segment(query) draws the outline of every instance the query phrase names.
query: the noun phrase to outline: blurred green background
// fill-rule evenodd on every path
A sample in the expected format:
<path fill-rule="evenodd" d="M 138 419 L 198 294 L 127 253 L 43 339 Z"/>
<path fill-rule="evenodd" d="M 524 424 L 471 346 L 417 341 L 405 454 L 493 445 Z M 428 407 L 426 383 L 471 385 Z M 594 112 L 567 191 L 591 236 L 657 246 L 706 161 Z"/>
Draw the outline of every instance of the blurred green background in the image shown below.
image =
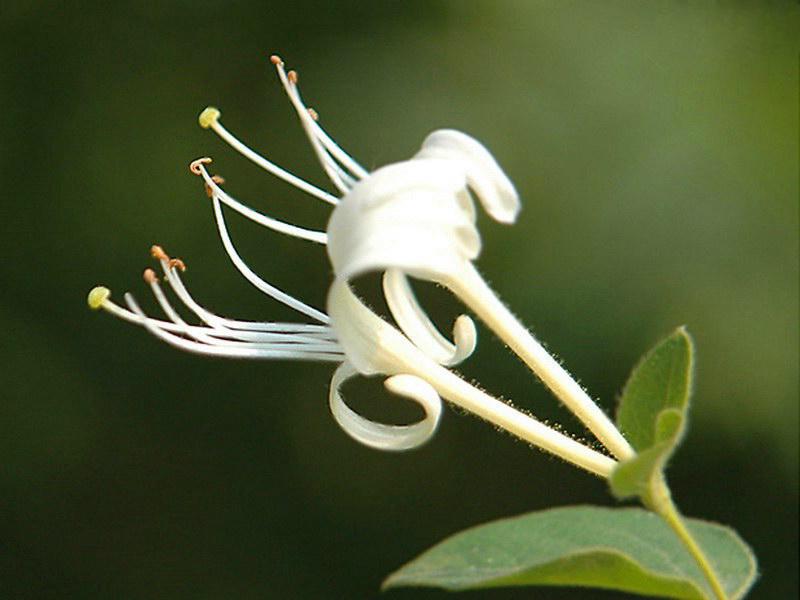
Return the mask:
<path fill-rule="evenodd" d="M 429 130 L 458 127 L 486 143 L 515 182 L 525 203 L 519 221 L 510 229 L 481 218 L 484 250 L 478 265 L 506 301 L 610 411 L 630 368 L 644 351 L 678 324 L 688 324 L 699 349 L 693 427 L 669 474 L 684 512 L 733 525 L 756 550 L 763 573 L 752 598 L 791 598 L 797 595 L 798 408 L 798 3 L 655 2 L 214 2 L 205 0 L 153 3 L 8 1 L 0 9 L 3 216 L 0 315 L 4 335 L 0 416 L 0 598 L 372 598 L 386 574 L 448 534 L 487 520 L 551 506 L 584 503 L 613 505 L 603 482 L 528 448 L 475 419 L 448 411 L 433 442 L 415 452 L 388 455 L 360 447 L 339 430 L 326 409 L 330 365 L 212 360 L 179 353 L 129 325 L 86 310 L 85 294 L 99 282 L 120 294 L 129 289 L 155 312 L 140 275 L 154 241 L 188 262 L 187 284 L 206 305 L 228 315 L 254 319 L 300 319 L 251 290 L 225 258 L 202 187 L 185 167 L 194 157 L 211 154 L 231 193 L 278 217 L 309 226 L 324 227 L 328 209 L 265 175 L 196 124 L 196 114 L 210 102 L 222 108 L 225 125 L 279 163 L 318 184 L 324 181 L 266 58 L 276 50 L 300 73 L 303 92 L 330 132 L 368 167 L 410 157 Z M 242 254 L 266 279 L 322 307 L 331 272 L 321 249 L 271 234 L 231 215 L 231 229 Z M 483 386 L 579 434 L 578 425 L 498 342 L 483 330 L 479 349 L 463 370 Z M 374 382 L 352 386 L 352 404 L 378 418 L 409 415 Z M 469 593 L 466 598 L 628 598 L 624 594 L 540 588 Z M 444 293 L 423 287 L 421 295 L 444 324 L 459 308 Z M 395 598 L 445 598 L 437 590 L 389 592 Z"/>

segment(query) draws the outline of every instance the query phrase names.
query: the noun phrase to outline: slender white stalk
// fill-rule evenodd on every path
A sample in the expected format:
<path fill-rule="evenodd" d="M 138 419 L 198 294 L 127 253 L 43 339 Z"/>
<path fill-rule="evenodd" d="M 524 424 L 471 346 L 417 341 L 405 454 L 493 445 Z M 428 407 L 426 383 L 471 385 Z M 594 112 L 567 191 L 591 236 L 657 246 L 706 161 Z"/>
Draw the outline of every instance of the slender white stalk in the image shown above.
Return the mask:
<path fill-rule="evenodd" d="M 340 201 L 337 197 L 303 180 L 268 160 L 251 149 L 240 141 L 225 128 L 219 121 L 220 111 L 210 106 L 202 112 L 199 118 L 200 125 L 205 128 L 210 128 L 234 149 L 253 162 L 268 172 L 307 193 L 329 204 L 335 205 Z"/>
<path fill-rule="evenodd" d="M 289 334 L 303 334 L 298 336 L 298 341 L 318 339 L 325 339 L 335 341 L 336 337 L 332 329 L 327 325 L 244 321 L 222 317 L 209 311 L 199 304 L 191 295 L 182 280 L 176 268 L 170 267 L 168 259 L 162 258 L 159 261 L 166 277 L 173 290 L 182 302 L 203 321 L 212 327 L 234 331 L 239 335 L 247 333 L 262 335 L 274 335 L 283 336 Z M 269 337 L 264 339 L 269 342 Z M 259 338 L 253 338 L 255 342 Z"/>
<path fill-rule="evenodd" d="M 338 161 L 347 169 L 352 173 L 355 179 L 362 179 L 368 176 L 369 172 L 358 163 L 335 142 L 321 127 L 318 122 L 314 121 L 313 124 L 314 132 L 322 144 L 330 153 Z"/>
<path fill-rule="evenodd" d="M 273 55 L 270 60 L 277 69 L 279 77 L 299 116 L 307 127 L 307 131 L 317 139 L 327 151 L 333 159 L 337 160 L 340 164 L 352 174 L 352 179 L 359 180 L 368 176 L 369 172 L 363 167 L 337 144 L 318 123 L 316 116 L 312 116 L 312 110 L 306 106 L 301 97 L 295 75 L 295 82 L 290 82 L 286 76 L 281 74 L 284 69 L 284 63 L 279 56 Z M 312 118 L 306 120 L 306 115 Z M 287 86 L 287 82 L 292 84 Z"/>
<path fill-rule="evenodd" d="M 163 292 L 153 271 L 147 269 L 144 278 L 149 285 L 157 301 L 167 317 L 184 333 L 196 339 L 197 341 L 211 345 L 225 345 L 225 342 L 203 332 L 193 331 L 191 327 L 183 320 L 168 300 Z"/>
<path fill-rule="evenodd" d="M 632 458 L 636 453 L 610 419 L 563 367 L 558 363 L 497 297 L 471 263 L 465 263 L 465 267 L 458 277 L 449 278 L 445 283 L 516 353 L 545 384 L 582 422 L 620 461 Z"/>
<path fill-rule="evenodd" d="M 327 234 L 321 231 L 311 230 L 300 227 L 275 219 L 257 211 L 243 204 L 232 197 L 219 186 L 210 175 L 202 163 L 195 163 L 200 173 L 211 192 L 213 197 L 225 204 L 245 217 L 271 230 L 293 237 L 325 245 L 327 241 Z"/>
<path fill-rule="evenodd" d="M 173 307 L 164 293 L 154 272 L 149 269 L 145 271 L 145 280 L 149 285 L 157 301 L 166 315 L 177 328 L 179 333 L 184 333 L 202 343 L 210 345 L 247 348 L 266 348 L 293 349 L 316 352 L 337 351 L 341 350 L 330 341 L 289 334 L 264 333 L 248 331 L 244 332 L 236 332 L 223 328 L 210 328 L 193 326 L 185 322 Z"/>
<path fill-rule="evenodd" d="M 332 355 L 337 355 L 340 361 L 344 359 L 343 350 L 334 342 L 315 339 L 306 340 L 301 336 L 272 333 L 244 332 L 271 337 L 248 343 L 234 342 L 224 337 L 224 332 L 209 327 L 190 325 L 178 319 L 179 322 L 159 320 L 148 316 L 141 311 L 135 312 L 115 304 L 110 298 L 110 292 L 107 288 L 97 287 L 92 290 L 88 299 L 89 305 L 93 310 L 101 309 L 123 320 L 142 326 L 152 333 L 161 332 L 156 336 L 162 339 L 166 336 L 171 343 L 193 351 L 224 356 L 239 356 L 245 358 L 302 358 L 313 361 L 317 356 L 324 356 L 323 360 L 332 360 Z M 183 334 L 205 342 L 192 342 L 180 336 L 168 334 Z M 226 350 L 217 353 L 212 349 L 221 347 L 235 348 L 233 352 Z"/>
<path fill-rule="evenodd" d="M 146 316 L 142 317 L 118 305 L 110 300 L 106 300 L 97 308 L 101 308 L 110 314 L 125 321 L 139 325 L 144 325 L 146 320 L 153 327 L 167 331 L 178 333 L 183 332 L 184 328 L 172 322 L 156 319 Z M 210 331 L 210 328 L 191 326 L 192 332 L 201 332 L 200 330 Z"/>
<path fill-rule="evenodd" d="M 221 346 L 213 346 L 190 340 L 160 329 L 154 326 L 130 294 L 125 294 L 125 299 L 131 311 L 141 318 L 141 323 L 151 334 L 167 343 L 180 349 L 199 354 L 222 357 L 264 359 L 289 359 L 310 360 L 342 362 L 342 355 L 334 352 L 319 352 L 297 349 Z"/>
<path fill-rule="evenodd" d="M 300 301 L 270 284 L 254 273 L 238 254 L 229 236 L 219 200 L 212 198 L 212 203 L 220 237 L 224 247 L 234 265 L 250 283 L 265 294 L 297 311 L 325 324 L 329 322 L 328 315 Z"/>
<path fill-rule="evenodd" d="M 314 131 L 315 122 L 309 113 L 307 108 L 300 99 L 296 87 L 297 74 L 293 71 L 287 74 L 281 61 L 274 61 L 279 77 L 296 111 L 313 149 L 320 163 L 331 181 L 343 195 L 349 191 L 351 185 L 347 178 L 343 178 L 340 171 L 332 162 L 328 153 Z"/>

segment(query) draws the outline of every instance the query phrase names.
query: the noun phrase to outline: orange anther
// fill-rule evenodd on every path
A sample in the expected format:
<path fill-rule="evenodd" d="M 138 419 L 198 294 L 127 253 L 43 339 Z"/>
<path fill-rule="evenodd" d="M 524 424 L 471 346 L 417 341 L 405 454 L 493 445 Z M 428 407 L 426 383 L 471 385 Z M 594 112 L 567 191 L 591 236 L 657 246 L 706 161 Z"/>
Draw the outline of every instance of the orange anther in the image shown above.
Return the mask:
<path fill-rule="evenodd" d="M 221 185 L 225 183 L 225 179 L 221 176 L 216 174 L 211 177 L 211 179 L 216 185 Z M 209 198 L 213 198 L 213 191 L 211 187 L 207 182 L 204 186 L 207 195 Z"/>
<path fill-rule="evenodd" d="M 281 66 L 283 65 L 283 61 L 280 56 L 274 54 L 270 56 L 270 61 L 273 65 L 277 66 Z"/>
<path fill-rule="evenodd" d="M 155 273 L 152 269 L 148 268 L 143 271 L 143 278 L 146 283 L 151 284 L 157 282 L 157 277 Z"/>
<path fill-rule="evenodd" d="M 190 163 L 189 169 L 193 174 L 198 175 L 202 175 L 201 165 L 210 164 L 213 160 L 209 157 L 203 157 L 195 160 Z"/>
<path fill-rule="evenodd" d="M 295 70 L 291 70 L 287 72 L 287 78 L 289 82 L 295 85 L 298 83 L 298 75 L 296 71 Z"/>
<path fill-rule="evenodd" d="M 169 256 L 160 245 L 152 245 L 150 250 L 151 256 L 157 260 L 170 260 Z"/>
<path fill-rule="evenodd" d="M 169 259 L 168 266 L 169 269 L 176 268 L 182 272 L 186 272 L 186 266 L 184 262 L 179 258 Z"/>
<path fill-rule="evenodd" d="M 318 121 L 319 117 L 318 113 L 312 108 L 309 107 L 307 110 L 309 115 L 314 121 Z"/>

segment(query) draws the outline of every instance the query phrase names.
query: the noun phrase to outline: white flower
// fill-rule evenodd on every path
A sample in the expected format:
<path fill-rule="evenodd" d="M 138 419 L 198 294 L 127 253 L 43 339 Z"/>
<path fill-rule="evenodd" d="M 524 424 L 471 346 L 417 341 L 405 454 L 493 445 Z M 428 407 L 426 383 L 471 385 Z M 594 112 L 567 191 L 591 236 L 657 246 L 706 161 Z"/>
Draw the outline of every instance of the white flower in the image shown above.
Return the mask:
<path fill-rule="evenodd" d="M 185 265 L 154 245 L 152 252 L 173 292 L 204 324 L 191 326 L 168 301 L 155 273 L 148 269 L 144 276 L 167 319 L 148 318 L 130 294 L 125 295 L 127 309 L 112 302 L 107 288 L 97 287 L 89 295 L 89 304 L 142 326 L 161 339 L 180 348 L 209 355 L 253 358 L 317 360 L 341 362 L 332 379 L 329 401 L 334 417 L 348 434 L 369 446 L 393 450 L 412 448 L 426 441 L 435 431 L 441 412 L 440 396 L 546 450 L 598 475 L 608 477 L 616 461 L 579 443 L 471 385 L 443 366 L 458 364 L 475 348 L 476 334 L 473 322 L 465 314 L 455 320 L 452 343 L 440 334 L 417 302 L 406 275 L 442 282 L 458 294 L 507 341 L 507 333 L 518 334 L 505 318 L 505 311 L 471 265 L 481 249 L 471 191 L 489 214 L 500 222 L 512 223 L 520 206 L 514 187 L 485 148 L 467 135 L 447 129 L 429 135 L 416 157 L 369 173 L 332 141 L 316 121 L 316 113 L 302 104 L 295 72 L 285 72 L 280 58 L 271 58 L 324 170 L 342 195 L 341 199 L 302 180 L 251 150 L 222 126 L 218 109 L 208 108 L 199 116 L 200 125 L 211 129 L 249 159 L 277 177 L 336 207 L 326 232 L 305 229 L 271 218 L 237 201 L 221 188 L 222 179 L 207 172 L 210 159 L 196 159 L 189 168 L 204 179 L 224 248 L 243 276 L 261 291 L 316 322 L 307 324 L 265 323 L 228 319 L 211 313 L 193 300 L 180 277 Z M 326 244 L 337 277 L 328 293 L 329 316 L 269 284 L 250 269 L 234 247 L 225 223 L 223 204 L 269 229 L 318 244 Z M 386 388 L 420 403 L 426 415 L 420 422 L 405 426 L 386 425 L 367 420 L 347 407 L 339 387 L 356 373 L 387 375 Z M 389 309 L 402 332 L 370 311 L 351 291 L 347 280 L 367 270 L 384 271 L 384 288 Z M 529 340 L 509 344 L 527 360 L 530 354 Z M 558 393 L 560 388 L 534 369 Z M 618 456 L 622 453 L 597 434 Z"/>
<path fill-rule="evenodd" d="M 337 278 L 346 281 L 368 271 L 386 271 L 391 278 L 385 288 L 390 307 L 395 288 L 406 284 L 397 271 L 447 286 L 520 356 L 533 371 L 618 459 L 629 459 L 635 452 L 613 423 L 581 387 L 499 300 L 471 263 L 480 253 L 480 239 L 475 223 L 474 195 L 490 216 L 504 223 L 513 222 L 520 207 L 514 187 L 485 148 L 469 136 L 455 131 L 436 131 L 426 139 L 420 152 L 411 160 L 382 168 L 355 185 L 335 209 L 328 226 L 328 251 Z M 408 334 L 408 329 L 399 321 L 402 329 Z"/>

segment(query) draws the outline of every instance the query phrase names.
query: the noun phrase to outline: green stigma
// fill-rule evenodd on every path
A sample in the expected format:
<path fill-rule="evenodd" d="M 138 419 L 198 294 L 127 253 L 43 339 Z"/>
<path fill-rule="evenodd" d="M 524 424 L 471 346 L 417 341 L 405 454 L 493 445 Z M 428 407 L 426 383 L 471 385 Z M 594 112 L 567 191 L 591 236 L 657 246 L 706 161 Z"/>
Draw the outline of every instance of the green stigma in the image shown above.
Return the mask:
<path fill-rule="evenodd" d="M 200 114 L 198 118 L 198 122 L 202 128 L 207 129 L 213 125 L 219 118 L 221 114 L 218 108 L 209 106 L 203 110 Z"/>
<path fill-rule="evenodd" d="M 96 310 L 100 309 L 107 299 L 110 297 L 111 293 L 108 288 L 101 286 L 97 286 L 90 291 L 87 297 L 87 301 L 88 305 L 92 310 Z"/>

